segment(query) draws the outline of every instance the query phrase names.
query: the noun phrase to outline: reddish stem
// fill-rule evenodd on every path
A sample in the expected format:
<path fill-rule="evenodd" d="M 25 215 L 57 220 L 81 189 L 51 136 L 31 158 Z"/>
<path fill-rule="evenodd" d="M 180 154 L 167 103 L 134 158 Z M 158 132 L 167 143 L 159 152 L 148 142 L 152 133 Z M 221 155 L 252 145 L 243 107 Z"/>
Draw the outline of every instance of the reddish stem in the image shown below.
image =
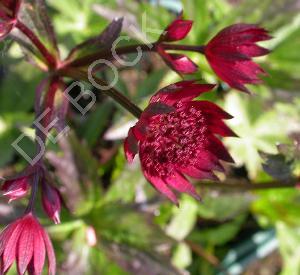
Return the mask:
<path fill-rule="evenodd" d="M 44 129 L 48 129 L 48 127 L 51 122 L 52 115 L 53 113 L 55 96 L 58 89 L 59 83 L 59 77 L 56 76 L 51 79 L 50 85 L 46 94 L 43 106 L 45 107 L 43 108 L 39 108 L 43 111 L 46 111 L 42 121 L 42 125 Z M 36 135 L 41 138 L 44 143 L 45 143 L 47 136 L 48 133 L 43 131 L 37 127 L 36 130 Z M 38 113 L 36 115 L 37 117 L 41 115 L 42 114 Z"/>
<path fill-rule="evenodd" d="M 46 111 L 48 107 L 50 110 L 44 117 L 42 123 L 42 124 L 45 130 L 50 122 L 51 124 L 51 119 L 54 107 L 53 108 L 54 104 L 55 95 L 59 85 L 59 77 L 54 77 L 51 81 L 48 92 L 47 92 L 44 104 L 44 108 Z M 33 211 L 35 201 L 37 194 L 41 173 L 40 169 L 41 165 L 41 159 L 35 164 L 33 169 L 35 170 L 32 183 L 30 199 L 27 207 L 24 213 L 28 213 Z M 48 134 L 37 127 L 36 130 L 36 135 L 41 138 L 41 139 L 45 145 L 45 143 Z M 39 147 L 40 145 L 37 141 L 36 144 L 37 152 L 40 152 Z M 37 117 L 41 114 L 37 113 L 36 115 Z"/>
<path fill-rule="evenodd" d="M 129 99 L 120 92 L 113 87 L 109 87 L 111 88 L 108 90 L 103 90 L 97 89 L 99 90 L 106 95 L 110 97 L 135 116 L 136 118 L 140 118 L 141 114 L 142 114 L 142 110 Z M 89 83 L 88 75 L 87 73 L 77 69 L 73 68 L 66 68 L 58 72 L 63 77 L 70 77 L 74 79 L 84 81 L 88 83 Z M 101 85 L 107 87 L 107 83 L 101 79 L 95 76 L 93 76 L 94 80 L 96 81 L 98 85 Z"/>
<path fill-rule="evenodd" d="M 79 67 L 88 65 L 94 61 L 98 59 L 103 59 L 110 60 L 114 58 L 113 53 L 111 48 L 108 49 L 92 54 L 86 56 L 73 61 L 68 64 L 67 66 L 72 67 Z M 138 49 L 142 51 L 143 52 L 156 52 L 158 43 L 153 43 L 151 44 L 138 44 L 121 47 L 115 49 L 115 53 L 119 56 L 125 54 L 136 53 Z M 204 50 L 205 46 L 180 45 L 174 44 L 169 44 L 161 43 L 159 44 L 165 48 L 163 49 L 170 50 L 174 50 L 187 51 L 198 52 L 204 54 Z"/>
<path fill-rule="evenodd" d="M 57 65 L 56 59 L 48 50 L 43 44 L 40 40 L 36 35 L 35 33 L 31 31 L 28 27 L 21 22 L 19 21 L 18 20 L 15 26 L 23 33 L 27 36 L 40 52 L 47 62 L 49 66 L 49 68 L 53 69 L 56 68 L 56 63 Z"/>
<path fill-rule="evenodd" d="M 37 194 L 39 182 L 40 180 L 40 171 L 36 171 L 33 177 L 33 180 L 31 188 L 31 193 L 28 205 L 25 211 L 25 214 L 32 212 L 34 208 L 34 205 Z"/>
<path fill-rule="evenodd" d="M 177 50 L 186 51 L 197 52 L 203 54 L 204 54 L 205 46 L 200 45 L 200 46 L 189 45 L 171 44 L 164 44 L 163 42 L 162 46 L 167 50 Z"/>

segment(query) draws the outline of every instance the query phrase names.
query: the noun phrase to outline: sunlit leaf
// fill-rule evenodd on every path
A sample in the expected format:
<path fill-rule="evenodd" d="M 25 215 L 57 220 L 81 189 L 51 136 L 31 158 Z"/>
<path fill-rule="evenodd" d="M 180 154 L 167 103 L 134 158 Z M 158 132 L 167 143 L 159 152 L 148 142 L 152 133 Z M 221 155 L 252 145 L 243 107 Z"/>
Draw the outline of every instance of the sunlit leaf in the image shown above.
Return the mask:
<path fill-rule="evenodd" d="M 282 222 L 278 222 L 276 225 L 278 240 L 279 238 L 280 251 L 282 256 L 284 260 L 284 264 L 283 269 L 281 273 L 283 275 L 295 275 L 299 274 L 300 270 L 300 227 L 290 226 Z"/>

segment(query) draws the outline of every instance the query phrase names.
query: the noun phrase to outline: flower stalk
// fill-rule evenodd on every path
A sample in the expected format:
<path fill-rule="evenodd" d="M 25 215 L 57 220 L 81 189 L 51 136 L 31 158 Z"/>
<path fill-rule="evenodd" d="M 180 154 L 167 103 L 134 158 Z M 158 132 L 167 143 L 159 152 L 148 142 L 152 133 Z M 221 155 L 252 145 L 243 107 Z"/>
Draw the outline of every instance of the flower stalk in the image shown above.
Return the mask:
<path fill-rule="evenodd" d="M 31 212 L 33 212 L 37 194 L 38 190 L 38 186 L 40 181 L 40 173 L 37 168 L 37 171 L 34 173 L 33 178 L 31 189 L 31 192 L 29 202 L 25 211 L 25 214 L 27 214 Z"/>
<path fill-rule="evenodd" d="M 48 65 L 50 69 L 52 69 L 56 68 L 57 63 L 55 58 L 48 50 L 43 44 L 32 30 L 31 30 L 24 24 L 20 21 L 17 21 L 16 26 L 22 33 L 26 35 L 27 38 L 31 40 L 31 41 L 36 47 L 40 52 L 47 62 Z"/>
<path fill-rule="evenodd" d="M 99 90 L 104 94 L 110 97 L 127 110 L 131 113 L 137 118 L 141 117 L 142 111 L 142 110 L 129 99 L 116 89 L 113 87 L 111 87 L 107 90 L 103 90 L 97 89 Z M 75 69 L 64 69 L 59 72 L 61 76 L 66 77 L 71 77 L 74 79 L 82 81 L 89 82 L 88 76 L 85 72 Z M 105 81 L 93 75 L 93 79 L 98 83 L 96 84 L 107 87 L 109 86 Z"/>
<path fill-rule="evenodd" d="M 69 67 L 80 67 L 88 65 L 96 60 L 105 58 L 107 60 L 114 60 L 114 53 L 118 56 L 135 53 L 139 50 L 143 52 L 157 52 L 157 47 L 160 43 L 156 42 L 155 43 L 145 44 L 137 44 L 126 46 L 118 47 L 113 51 L 110 47 L 109 49 L 100 51 L 75 60 L 70 62 L 66 61 L 66 65 Z M 192 45 L 171 44 L 167 43 L 161 43 L 162 46 L 167 50 L 173 50 L 193 52 L 204 53 L 204 46 Z"/>

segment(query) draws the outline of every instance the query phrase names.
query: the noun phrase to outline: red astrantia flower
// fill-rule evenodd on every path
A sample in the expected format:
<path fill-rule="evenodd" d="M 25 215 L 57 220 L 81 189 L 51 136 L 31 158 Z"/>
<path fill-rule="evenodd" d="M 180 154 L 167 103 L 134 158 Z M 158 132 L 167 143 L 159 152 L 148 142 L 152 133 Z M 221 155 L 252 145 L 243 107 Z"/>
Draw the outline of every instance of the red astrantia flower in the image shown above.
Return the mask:
<path fill-rule="evenodd" d="M 255 25 L 247 24 L 235 24 L 224 29 L 217 34 L 205 47 L 205 55 L 212 68 L 219 77 L 230 86 L 234 88 L 245 92 L 249 92 L 245 85 L 246 84 L 257 84 L 261 83 L 259 76 L 261 74 L 266 74 L 260 66 L 253 62 L 251 58 L 265 55 L 269 53 L 269 50 L 257 45 L 256 42 L 263 41 L 271 39 L 271 37 L 266 30 Z"/>
<path fill-rule="evenodd" d="M 8 197 L 10 202 L 17 199 L 23 198 L 27 193 L 30 187 L 29 179 L 28 176 L 23 176 L 25 177 L 22 177 L 5 181 L 3 185 L 1 187 L 1 191 L 4 192 L 3 195 Z"/>
<path fill-rule="evenodd" d="M 21 0 L 2 0 L 0 4 L 0 41 L 4 39 L 11 31 L 15 25 L 17 21 L 17 18 L 21 3 Z"/>
<path fill-rule="evenodd" d="M 188 180 L 186 176 L 198 179 L 217 179 L 213 171 L 224 171 L 220 161 L 233 162 L 232 158 L 216 135 L 223 136 L 236 136 L 225 124 L 222 120 L 231 118 L 232 117 L 212 102 L 204 101 L 197 101 L 193 99 L 203 93 L 211 90 L 215 85 L 203 84 L 199 84 L 193 81 L 182 81 L 164 88 L 154 95 L 151 99 L 149 105 L 143 113 L 135 126 L 130 129 L 124 144 L 125 153 L 128 161 L 132 161 L 135 155 L 139 153 L 142 169 L 145 176 L 150 183 L 159 191 L 166 196 L 173 202 L 177 204 L 177 198 L 171 189 L 181 192 L 185 192 L 198 199 L 199 198 L 194 187 Z"/>
<path fill-rule="evenodd" d="M 0 261 L 1 259 L 0 273 L 5 274 L 9 269 L 15 260 L 17 266 L 18 274 L 23 275 L 27 270 L 29 274 L 41 275 L 45 262 L 46 253 L 48 258 L 48 274 L 55 275 L 56 263 L 54 251 L 48 235 L 36 218 L 31 212 L 6 227 L 0 234 Z"/>
<path fill-rule="evenodd" d="M 55 224 L 59 224 L 60 223 L 60 219 L 61 203 L 62 201 L 61 196 L 58 190 L 54 187 L 44 182 L 42 186 L 42 202 L 44 210 L 48 216 L 49 218 L 53 220 Z"/>

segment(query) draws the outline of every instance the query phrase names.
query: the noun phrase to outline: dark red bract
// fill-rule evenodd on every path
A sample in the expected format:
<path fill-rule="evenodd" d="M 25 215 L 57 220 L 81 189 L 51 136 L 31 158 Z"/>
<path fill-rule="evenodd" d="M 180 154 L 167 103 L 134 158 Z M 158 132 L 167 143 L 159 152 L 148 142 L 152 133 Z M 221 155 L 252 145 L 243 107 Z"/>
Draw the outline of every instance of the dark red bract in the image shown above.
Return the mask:
<path fill-rule="evenodd" d="M 157 46 L 157 51 L 163 59 L 168 66 L 175 71 L 180 74 L 190 74 L 194 73 L 198 70 L 198 66 L 190 59 L 185 55 L 179 54 L 170 54 L 166 52 L 163 46 Z"/>
<path fill-rule="evenodd" d="M 260 66 L 253 62 L 251 58 L 265 55 L 269 53 L 269 50 L 257 45 L 256 42 L 267 40 L 271 38 L 271 37 L 266 30 L 255 25 L 247 24 L 235 24 L 224 29 L 217 34 L 205 47 L 205 55 L 212 68 L 219 77 L 230 86 L 234 88 L 245 92 L 249 92 L 245 85 L 246 84 L 258 84 L 261 82 L 259 75 L 266 73 Z"/>
<path fill-rule="evenodd" d="M 21 177 L 5 181 L 1 187 L 1 191 L 3 192 L 3 195 L 9 198 L 9 202 L 13 201 L 14 200 L 22 198 L 27 195 L 27 193 L 30 187 L 29 176 L 23 176 L 25 177 Z"/>
<path fill-rule="evenodd" d="M 198 199 L 199 198 L 194 187 L 188 180 L 186 176 L 198 179 L 217 179 L 213 170 L 224 171 L 220 161 L 234 162 L 221 142 L 215 135 L 226 136 L 236 136 L 224 123 L 222 119 L 229 119 L 231 116 L 214 104 L 207 101 L 193 101 L 193 99 L 203 93 L 212 89 L 215 85 L 203 84 L 199 84 L 193 81 L 182 81 L 164 88 L 152 97 L 148 106 L 135 126 L 130 129 L 129 133 L 124 145 L 126 156 L 128 161 L 132 161 L 135 155 L 139 153 L 142 169 L 145 176 L 150 183 L 159 191 L 166 196 L 173 202 L 177 204 L 177 199 L 172 189 L 181 192 L 187 193 Z"/>
<path fill-rule="evenodd" d="M 179 41 L 183 39 L 187 36 L 190 31 L 192 27 L 193 21 L 187 20 L 182 19 L 182 13 L 168 26 L 162 34 L 159 39 L 159 43 L 157 45 L 157 51 L 165 62 L 171 69 L 180 74 L 190 74 L 194 73 L 198 70 L 198 66 L 190 59 L 186 55 L 178 54 L 168 53 L 165 49 L 163 42 L 170 42 Z"/>
<path fill-rule="evenodd" d="M 18 273 L 23 275 L 27 270 L 29 274 L 39 275 L 42 274 L 43 266 L 44 268 L 46 253 L 48 260 L 48 275 L 55 275 L 56 263 L 55 257 L 52 245 L 47 233 L 46 232 L 32 213 L 28 213 L 28 214 L 9 225 L 0 233 L 0 252 L 1 268 L 0 273 L 5 274 L 10 268 L 14 261 L 16 261 Z"/>
<path fill-rule="evenodd" d="M 42 202 L 44 210 L 48 216 L 49 218 L 53 220 L 55 224 L 59 224 L 60 222 L 61 201 L 61 196 L 57 188 L 56 188 L 52 186 L 48 183 L 44 182 L 42 186 Z"/>
<path fill-rule="evenodd" d="M 169 26 L 167 27 L 163 33 L 160 38 L 160 41 L 170 42 L 177 41 L 184 39 L 190 31 L 192 27 L 193 23 L 193 21 L 191 20 L 186 20 L 182 19 L 182 14 L 180 14 L 175 20 L 171 22 Z"/>
<path fill-rule="evenodd" d="M 11 31 L 15 25 L 17 20 L 17 18 L 21 3 L 21 0 L 2 0 L 0 4 L 0 41 L 4 39 Z"/>

